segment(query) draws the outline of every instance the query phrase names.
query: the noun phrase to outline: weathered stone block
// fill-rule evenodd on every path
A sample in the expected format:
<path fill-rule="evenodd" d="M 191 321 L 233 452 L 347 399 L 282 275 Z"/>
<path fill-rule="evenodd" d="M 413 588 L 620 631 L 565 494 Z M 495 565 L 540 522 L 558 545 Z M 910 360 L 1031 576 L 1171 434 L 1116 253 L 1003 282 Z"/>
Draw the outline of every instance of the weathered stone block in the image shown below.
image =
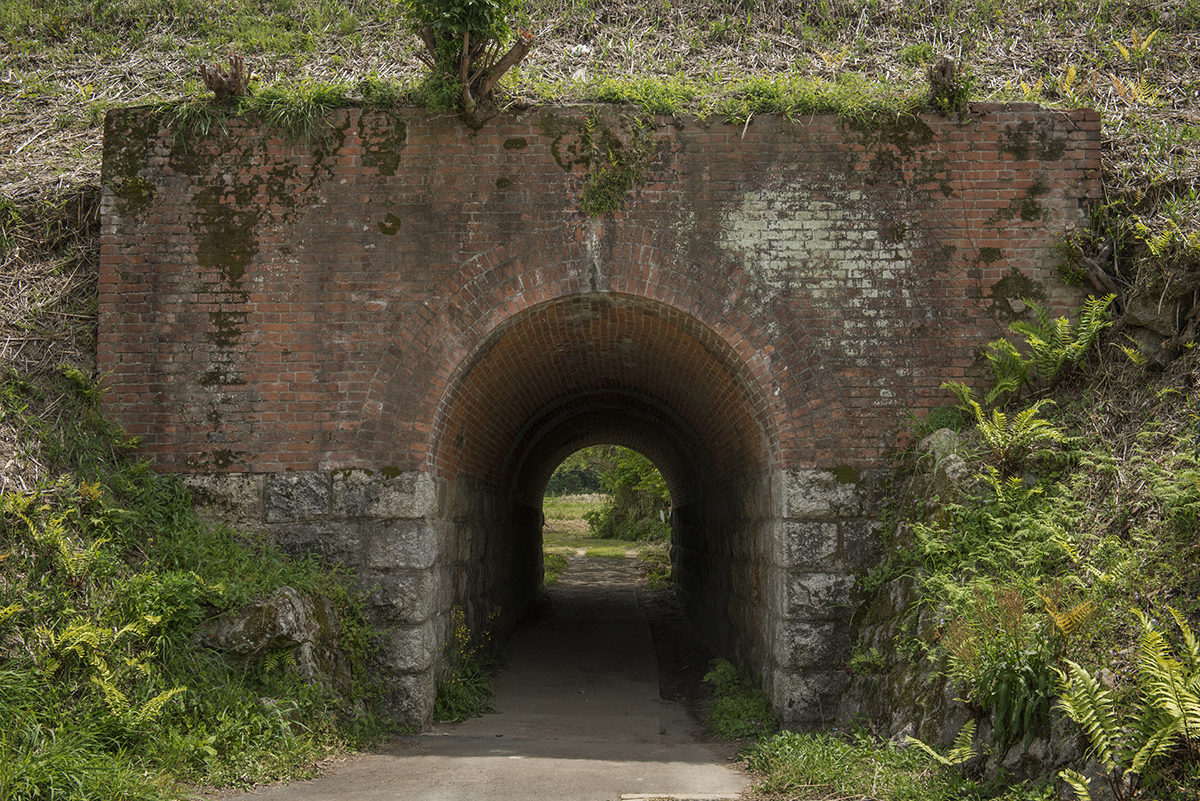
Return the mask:
<path fill-rule="evenodd" d="M 207 521 L 243 528 L 254 528 L 262 522 L 262 494 L 263 476 L 246 473 L 228 473 L 224 474 L 180 474 L 181 481 L 192 493 L 193 505 L 200 516 Z"/>
<path fill-rule="evenodd" d="M 774 648 L 775 663 L 781 667 L 794 668 L 831 668 L 835 666 L 844 667 L 850 648 L 850 628 L 845 622 L 836 621 L 791 620 L 778 624 Z"/>
<path fill-rule="evenodd" d="M 380 658 L 384 666 L 390 670 L 400 673 L 416 673 L 432 668 L 437 660 L 437 644 L 433 620 L 413 626 L 398 626 L 390 630 L 384 638 L 380 651 Z"/>
<path fill-rule="evenodd" d="M 444 588 L 445 583 L 441 579 L 441 571 L 431 570 L 384 574 L 367 573 L 358 575 L 358 584 L 368 591 L 367 604 L 371 607 L 372 616 L 388 625 L 422 623 L 451 605 L 451 600 Z"/>
<path fill-rule="evenodd" d="M 262 527 L 283 550 L 293 556 L 315 555 L 327 562 L 355 566 L 360 564 L 362 552 L 362 535 L 358 523 L 339 521 L 322 521 L 311 523 L 270 524 Z"/>
<path fill-rule="evenodd" d="M 841 527 L 842 541 L 841 566 L 850 569 L 864 569 L 876 565 L 879 561 L 882 544 L 881 532 L 882 524 L 878 519 L 859 519 L 842 522 Z"/>
<path fill-rule="evenodd" d="M 432 718 L 435 693 L 435 670 L 429 669 L 418 673 L 395 675 L 390 675 L 382 695 L 376 705 L 376 711 L 384 716 L 393 718 L 403 725 L 417 727 L 428 723 Z"/>
<path fill-rule="evenodd" d="M 839 543 L 838 524 L 833 522 L 809 521 L 785 521 L 777 527 L 773 545 L 775 565 L 785 568 L 808 568 L 831 567 L 835 564 Z"/>
<path fill-rule="evenodd" d="M 779 517 L 811 520 L 859 516 L 862 510 L 862 503 L 857 484 L 836 472 L 816 469 L 783 470 L 777 478 L 778 484 L 777 500 Z"/>
<path fill-rule="evenodd" d="M 773 705 L 785 727 L 800 730 L 821 728 L 833 722 L 837 713 L 839 700 L 847 678 L 844 670 L 833 669 L 829 670 L 808 670 L 801 673 L 785 670 L 775 670 L 771 684 Z"/>
<path fill-rule="evenodd" d="M 427 472 L 411 471 L 395 474 L 357 470 L 334 472 L 332 514 L 337 517 L 356 518 L 413 519 L 436 515 L 438 499 L 434 481 Z"/>
<path fill-rule="evenodd" d="M 264 497 L 265 515 L 267 522 L 280 522 L 303 521 L 323 518 L 329 514 L 331 493 L 329 473 L 316 471 L 274 474 L 267 478 Z"/>
<path fill-rule="evenodd" d="M 362 524 L 366 548 L 365 567 L 375 570 L 424 570 L 433 566 L 438 556 L 438 532 L 434 526 L 423 520 L 399 520 L 395 521 L 382 521 Z"/>
<path fill-rule="evenodd" d="M 813 572 L 792 573 L 787 579 L 784 616 L 788 618 L 827 619 L 840 619 L 849 617 L 853 608 L 854 577 L 843 573 Z"/>

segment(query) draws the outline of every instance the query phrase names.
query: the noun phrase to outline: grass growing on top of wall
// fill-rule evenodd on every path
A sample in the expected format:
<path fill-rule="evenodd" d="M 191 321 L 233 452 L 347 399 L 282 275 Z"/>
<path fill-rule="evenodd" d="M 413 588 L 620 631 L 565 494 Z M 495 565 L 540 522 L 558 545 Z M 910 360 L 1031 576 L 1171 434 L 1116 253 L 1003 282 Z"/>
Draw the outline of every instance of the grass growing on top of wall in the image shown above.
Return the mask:
<path fill-rule="evenodd" d="M 0 423 L 27 456 L 43 461 L 49 477 L 30 490 L 0 493 L 0 798 L 151 798 L 179 796 L 184 785 L 238 785 L 304 775 L 324 754 L 377 737 L 388 728 L 355 704 L 299 677 L 287 654 L 235 664 L 191 639 L 204 621 L 286 587 L 331 598 L 338 610 L 343 631 L 342 644 L 352 665 L 351 699 L 367 699 L 373 694 L 363 672 L 374 645 L 346 577 L 308 560 L 292 560 L 268 544 L 201 523 L 192 512 L 189 495 L 175 478 L 154 474 L 145 463 L 128 455 L 131 443 L 97 413 L 97 389 L 75 372 L 23 377 L 10 372 L 0 378 Z"/>

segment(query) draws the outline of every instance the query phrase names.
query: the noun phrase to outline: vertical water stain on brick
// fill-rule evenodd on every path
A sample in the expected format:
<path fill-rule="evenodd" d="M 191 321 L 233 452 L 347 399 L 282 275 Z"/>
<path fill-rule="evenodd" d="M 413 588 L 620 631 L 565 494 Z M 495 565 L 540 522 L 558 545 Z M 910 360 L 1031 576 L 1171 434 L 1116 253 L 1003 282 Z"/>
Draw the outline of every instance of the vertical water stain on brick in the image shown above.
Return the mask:
<path fill-rule="evenodd" d="M 156 184 L 141 173 L 146 170 L 151 140 L 158 130 L 157 120 L 152 114 L 122 115 L 110 114 L 106 117 L 103 150 L 102 184 L 117 200 L 115 207 L 117 214 L 123 216 L 135 214 L 147 208 L 154 198 Z"/>

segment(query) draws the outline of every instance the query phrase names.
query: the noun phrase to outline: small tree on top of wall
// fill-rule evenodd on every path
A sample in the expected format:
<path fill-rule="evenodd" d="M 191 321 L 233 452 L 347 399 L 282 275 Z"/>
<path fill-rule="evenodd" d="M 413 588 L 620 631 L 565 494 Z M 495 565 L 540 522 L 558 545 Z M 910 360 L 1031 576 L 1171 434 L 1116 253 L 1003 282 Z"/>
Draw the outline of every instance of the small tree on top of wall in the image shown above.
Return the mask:
<path fill-rule="evenodd" d="M 478 102 L 488 97 L 503 74 L 522 60 L 532 45 L 532 34 L 518 29 L 515 41 L 504 50 L 513 33 L 509 20 L 518 13 L 525 0 L 402 0 L 405 16 L 411 28 L 424 45 L 425 51 L 419 55 L 432 71 L 432 105 L 450 108 L 460 104 L 465 112 L 474 113 Z"/>

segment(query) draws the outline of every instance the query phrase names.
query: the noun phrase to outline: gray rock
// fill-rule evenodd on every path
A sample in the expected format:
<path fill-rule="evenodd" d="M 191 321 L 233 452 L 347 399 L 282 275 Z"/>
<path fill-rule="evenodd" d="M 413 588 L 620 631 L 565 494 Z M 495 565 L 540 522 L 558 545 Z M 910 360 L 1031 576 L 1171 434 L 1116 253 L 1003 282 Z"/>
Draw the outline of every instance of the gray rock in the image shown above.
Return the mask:
<path fill-rule="evenodd" d="M 399 520 L 395 521 L 380 521 L 364 524 L 364 532 L 366 544 L 365 568 L 383 571 L 398 569 L 403 570 L 423 570 L 434 566 L 438 556 L 439 531 L 425 520 Z"/>
<path fill-rule="evenodd" d="M 330 563 L 356 567 L 361 563 L 362 543 L 363 536 L 359 524 L 352 522 L 332 521 L 276 524 L 263 525 L 263 530 L 288 554 L 298 558 L 314 555 Z"/>
<path fill-rule="evenodd" d="M 920 441 L 917 447 L 918 453 L 930 455 L 939 462 L 948 456 L 957 453 L 961 447 L 959 435 L 954 431 L 948 428 L 942 428 L 930 434 Z"/>
<path fill-rule="evenodd" d="M 336 611 L 328 599 L 304 596 L 291 587 L 284 587 L 273 596 L 206 623 L 193 638 L 195 643 L 216 649 L 240 660 L 260 659 L 281 652 L 289 652 L 300 674 L 310 681 L 323 683 L 341 691 L 348 691 L 350 684 L 350 673 L 347 661 L 337 645 L 340 629 Z"/>
<path fill-rule="evenodd" d="M 865 569 L 876 565 L 879 560 L 881 545 L 881 524 L 879 520 L 860 518 L 861 519 L 845 521 L 841 524 L 842 546 L 840 565 L 847 569 Z"/>
<path fill-rule="evenodd" d="M 779 491 L 777 495 L 780 517 L 807 520 L 856 517 L 862 513 L 862 502 L 856 481 L 839 480 L 839 474 L 832 471 L 813 469 L 783 470 L 779 477 Z"/>
<path fill-rule="evenodd" d="M 804 572 L 791 574 L 787 579 L 785 618 L 840 619 L 849 616 L 852 610 L 852 598 L 855 582 L 854 577 L 843 573 L 815 572 Z"/>
<path fill-rule="evenodd" d="M 1160 303 L 1158 297 L 1147 298 L 1139 295 L 1134 295 L 1125 299 L 1124 319 L 1127 326 L 1134 326 L 1146 329 L 1164 337 L 1173 337 L 1178 332 L 1178 313 L 1179 301 L 1171 299 Z"/>
<path fill-rule="evenodd" d="M 835 666 L 843 670 L 850 651 L 850 627 L 840 621 L 791 620 L 780 623 L 775 645 L 775 664 L 781 667 L 831 669 Z"/>
<path fill-rule="evenodd" d="M 421 624 L 410 626 L 398 626 L 386 632 L 380 653 L 380 658 L 385 667 L 390 671 L 403 674 L 418 673 L 433 668 L 438 654 L 437 639 L 435 635 L 435 621 L 427 621 Z"/>
<path fill-rule="evenodd" d="M 373 708 L 380 714 L 393 719 L 406 726 L 419 727 L 429 722 L 432 718 L 435 693 L 435 672 L 431 669 L 416 673 L 390 676 L 381 696 Z"/>
<path fill-rule="evenodd" d="M 776 527 L 777 534 L 774 538 L 774 560 L 777 565 L 784 568 L 803 568 L 812 569 L 835 566 L 839 542 L 838 524 L 834 522 L 810 521 L 786 521 Z"/>
<path fill-rule="evenodd" d="M 324 518 L 329 514 L 331 493 L 329 474 L 315 471 L 273 474 L 267 478 L 264 496 L 265 516 L 267 523 L 305 521 Z"/>
<path fill-rule="evenodd" d="M 785 727 L 800 730 L 821 728 L 834 722 L 840 697 L 847 677 L 844 670 L 809 670 L 799 673 L 790 671 L 776 670 L 770 684 L 773 707 L 778 712 Z"/>
<path fill-rule="evenodd" d="M 246 473 L 226 473 L 222 474 L 180 474 L 180 481 L 191 490 L 194 509 L 207 522 L 224 524 L 245 529 L 257 529 L 262 521 L 262 492 L 263 476 Z"/>
<path fill-rule="evenodd" d="M 358 580 L 360 585 L 369 592 L 367 602 L 371 609 L 372 617 L 386 622 L 386 625 L 422 623 L 451 605 L 451 601 L 438 571 L 410 571 L 388 574 L 360 574 Z"/>
<path fill-rule="evenodd" d="M 437 512 L 437 490 L 430 475 L 424 472 L 408 471 L 397 475 L 359 470 L 350 470 L 333 473 L 333 513 L 335 517 L 351 518 L 417 519 Z"/>

